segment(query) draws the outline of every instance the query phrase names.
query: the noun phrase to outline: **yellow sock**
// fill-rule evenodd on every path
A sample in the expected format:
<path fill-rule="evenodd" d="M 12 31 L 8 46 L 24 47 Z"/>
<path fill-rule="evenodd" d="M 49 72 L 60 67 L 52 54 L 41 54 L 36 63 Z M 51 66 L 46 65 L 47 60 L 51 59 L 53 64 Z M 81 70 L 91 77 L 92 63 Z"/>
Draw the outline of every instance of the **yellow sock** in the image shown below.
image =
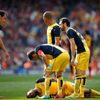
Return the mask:
<path fill-rule="evenodd" d="M 58 95 L 61 95 L 62 93 L 62 91 L 63 79 L 64 78 L 60 77 L 58 78 L 57 78 L 58 90 Z"/>
<path fill-rule="evenodd" d="M 76 96 L 78 96 L 80 92 L 80 89 L 81 79 L 76 77 L 75 80 L 75 81 L 74 94 Z"/>
<path fill-rule="evenodd" d="M 91 89 L 91 95 L 89 96 L 94 97 L 100 97 L 100 92 L 99 92 L 95 90 Z"/>
<path fill-rule="evenodd" d="M 85 87 L 86 77 L 84 76 L 79 77 L 81 78 L 80 91 L 80 95 L 78 96 L 83 97 L 84 97 L 84 93 Z"/>
<path fill-rule="evenodd" d="M 51 78 L 46 78 L 45 81 L 45 94 L 46 96 L 50 96 L 50 89 L 49 91 L 51 83 Z"/>

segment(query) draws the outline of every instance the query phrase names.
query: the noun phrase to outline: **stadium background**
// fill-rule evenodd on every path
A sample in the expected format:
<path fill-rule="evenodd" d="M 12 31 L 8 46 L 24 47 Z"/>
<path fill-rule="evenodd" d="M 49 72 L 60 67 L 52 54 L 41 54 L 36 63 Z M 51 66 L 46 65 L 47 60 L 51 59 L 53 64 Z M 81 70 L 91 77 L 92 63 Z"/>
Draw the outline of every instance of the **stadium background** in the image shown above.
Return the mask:
<path fill-rule="evenodd" d="M 3 52 L 1 50 L 0 53 L 1 57 L 0 58 L 0 86 L 0 95 L 4 95 L 5 97 L 14 98 L 15 98 L 16 93 L 12 95 L 10 93 L 17 91 L 20 91 L 17 97 L 18 99 L 18 96 L 23 98 L 25 95 L 24 93 L 30 88 L 33 86 L 35 79 L 39 77 L 35 77 L 34 74 L 41 73 L 39 76 L 41 76 L 42 74 L 43 67 L 41 62 L 40 61 L 34 62 L 29 62 L 27 58 L 26 53 L 29 49 L 33 47 L 33 48 L 39 44 L 46 43 L 46 28 L 47 28 L 43 21 L 42 16 L 42 15 L 45 11 L 50 10 L 54 11 L 55 16 L 58 23 L 59 18 L 63 17 L 67 17 L 70 18 L 72 27 L 73 27 L 83 34 L 85 30 L 89 30 L 93 38 L 94 43 L 93 47 L 94 45 L 92 60 L 91 64 L 92 68 L 92 74 L 95 75 L 93 80 L 89 81 L 89 86 L 91 87 L 95 87 L 90 83 L 95 81 L 94 85 L 96 85 L 98 90 L 100 90 L 100 86 L 97 84 L 100 84 L 99 80 L 100 70 L 100 1 L 98 0 L 38 0 L 40 1 L 34 0 L 0 0 L 0 9 L 2 9 L 8 12 L 8 24 L 6 28 L 4 28 L 4 32 L 0 31 L 0 36 L 4 41 L 9 51 L 11 56 L 11 60 L 7 62 L 4 58 Z M 17 86 L 23 87 L 18 90 L 16 90 Z M 12 89 L 8 86 L 13 86 L 13 89 Z M 22 75 L 20 76 L 15 76 L 17 75 Z M 69 69 L 66 71 L 69 72 Z M 17 82 L 17 84 L 15 83 L 13 82 Z M 10 96 L 8 95 L 6 94 L 10 94 Z M 68 75 L 69 74 L 65 75 L 68 76 Z"/>

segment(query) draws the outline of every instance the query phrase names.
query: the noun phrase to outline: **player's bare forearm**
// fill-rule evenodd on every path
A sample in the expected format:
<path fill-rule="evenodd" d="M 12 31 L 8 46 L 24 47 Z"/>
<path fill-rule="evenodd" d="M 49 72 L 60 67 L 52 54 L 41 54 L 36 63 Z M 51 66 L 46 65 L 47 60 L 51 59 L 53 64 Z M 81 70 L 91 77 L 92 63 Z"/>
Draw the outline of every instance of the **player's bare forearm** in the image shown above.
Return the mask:
<path fill-rule="evenodd" d="M 55 45 L 59 46 L 60 44 L 60 37 L 56 37 L 55 40 Z"/>
<path fill-rule="evenodd" d="M 70 39 L 71 49 L 72 60 L 73 58 L 74 60 L 75 50 L 75 44 L 73 39 Z"/>
<path fill-rule="evenodd" d="M 71 49 L 71 53 L 72 57 L 71 60 L 71 64 L 72 66 L 76 66 L 75 61 L 75 44 L 74 39 L 70 39 Z"/>
<path fill-rule="evenodd" d="M 46 66 L 47 68 L 48 66 L 48 60 L 46 56 L 41 49 L 40 51 L 39 49 L 38 53 L 39 57 L 43 60 Z"/>
<path fill-rule="evenodd" d="M 0 39 L 0 48 L 5 52 L 7 52 L 7 50 L 1 38 Z"/>
<path fill-rule="evenodd" d="M 43 58 L 43 60 L 46 66 L 46 69 L 48 67 L 49 63 L 48 64 L 48 60 L 45 55 Z"/>

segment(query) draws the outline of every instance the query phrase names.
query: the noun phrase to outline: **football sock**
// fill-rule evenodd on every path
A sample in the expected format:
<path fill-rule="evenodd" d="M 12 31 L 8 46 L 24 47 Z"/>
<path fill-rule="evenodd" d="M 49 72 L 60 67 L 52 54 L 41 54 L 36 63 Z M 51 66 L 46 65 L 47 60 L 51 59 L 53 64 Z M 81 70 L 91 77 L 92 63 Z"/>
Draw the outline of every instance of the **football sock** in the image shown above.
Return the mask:
<path fill-rule="evenodd" d="M 49 91 L 51 84 L 51 78 L 46 78 L 45 81 L 45 94 L 46 96 L 50 96 L 50 89 Z"/>
<path fill-rule="evenodd" d="M 58 95 L 61 95 L 62 93 L 62 91 L 63 79 L 64 78 L 60 77 L 58 78 L 57 78 L 58 90 Z"/>
<path fill-rule="evenodd" d="M 75 79 L 75 81 L 74 94 L 75 96 L 84 97 L 84 93 L 85 81 L 86 77 L 82 75 L 77 75 Z"/>

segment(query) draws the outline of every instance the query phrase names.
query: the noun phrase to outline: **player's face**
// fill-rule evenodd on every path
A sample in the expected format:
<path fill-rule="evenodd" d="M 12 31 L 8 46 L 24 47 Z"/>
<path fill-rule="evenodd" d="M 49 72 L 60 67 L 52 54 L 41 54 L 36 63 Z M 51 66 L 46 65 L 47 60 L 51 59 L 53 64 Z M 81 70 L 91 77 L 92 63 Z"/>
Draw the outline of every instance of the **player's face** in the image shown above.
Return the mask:
<path fill-rule="evenodd" d="M 65 23 L 59 23 L 59 25 L 62 30 L 62 31 L 66 31 L 66 28 Z"/>
<path fill-rule="evenodd" d="M 40 58 L 38 56 L 37 54 L 33 54 L 32 56 L 32 60 L 36 60 Z"/>
<path fill-rule="evenodd" d="M 7 23 L 7 16 L 5 14 L 2 18 L 0 15 L 0 24 L 1 26 L 5 26 Z"/>
<path fill-rule="evenodd" d="M 47 25 L 49 25 L 48 19 L 44 17 L 43 16 L 44 23 Z"/>

